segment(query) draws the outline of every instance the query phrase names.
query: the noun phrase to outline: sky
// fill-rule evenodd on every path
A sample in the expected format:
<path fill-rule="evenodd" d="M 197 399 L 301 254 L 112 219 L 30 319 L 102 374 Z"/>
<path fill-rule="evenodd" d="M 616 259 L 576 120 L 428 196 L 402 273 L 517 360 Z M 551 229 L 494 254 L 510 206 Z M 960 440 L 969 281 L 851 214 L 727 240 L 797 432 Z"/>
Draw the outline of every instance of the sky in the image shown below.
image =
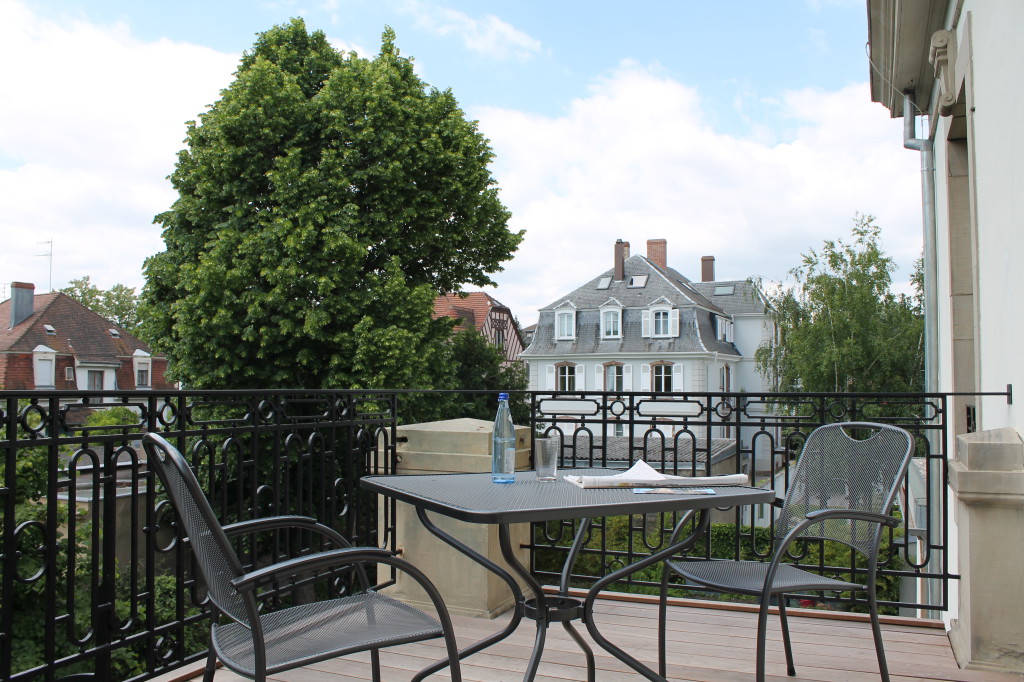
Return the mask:
<path fill-rule="evenodd" d="M 297 16 L 326 34 L 335 48 L 375 56 L 385 25 L 394 28 L 401 54 L 414 58 L 418 75 L 432 87 L 450 90 L 493 147 L 492 171 L 514 230 L 526 230 L 523 242 L 488 290 L 526 326 L 536 321 L 539 309 L 612 267 L 614 241 L 628 240 L 633 254 L 645 254 L 647 239 L 667 239 L 667 264 L 699 281 L 701 256 L 716 256 L 716 278 L 782 281 L 807 251 L 831 239 L 848 238 L 856 215 L 871 214 L 882 228 L 882 247 L 900 267 L 893 277 L 903 291 L 921 247 L 919 155 L 902 147 L 902 121 L 870 101 L 865 0 L 687 0 L 474 2 L 470 0 L 177 0 L 173 3 L 126 0 L 0 0 L 0 300 L 7 298 L 11 281 L 33 282 L 40 294 L 85 276 L 102 289 L 118 283 L 141 289 L 144 259 L 164 248 L 155 217 L 177 198 L 167 179 L 184 144 L 185 126 L 219 98 L 256 34 Z"/>

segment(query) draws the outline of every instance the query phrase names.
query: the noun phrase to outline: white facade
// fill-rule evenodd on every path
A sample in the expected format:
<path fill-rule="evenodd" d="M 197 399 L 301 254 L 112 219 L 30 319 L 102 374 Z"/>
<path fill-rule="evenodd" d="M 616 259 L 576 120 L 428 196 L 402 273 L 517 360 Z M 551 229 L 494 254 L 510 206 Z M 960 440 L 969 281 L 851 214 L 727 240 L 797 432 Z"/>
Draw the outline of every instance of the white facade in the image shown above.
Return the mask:
<path fill-rule="evenodd" d="M 654 240 L 660 251 L 653 252 L 648 242 L 648 256 L 628 255 L 629 244 L 617 242 L 615 266 L 541 310 L 534 339 L 521 357 L 528 362 L 530 390 L 541 392 L 653 392 L 674 395 L 767 391 L 766 381 L 754 369 L 754 354 L 770 329 L 762 296 L 750 282 L 693 282 L 664 263 L 664 240 Z M 611 435 L 642 437 L 648 425 L 630 434 L 613 422 Z M 706 435 L 700 428 L 700 437 L 731 437 L 726 426 Z"/>
<path fill-rule="evenodd" d="M 1024 54 L 1016 44 L 1016 30 L 1024 26 L 1024 3 L 1019 0 L 951 0 L 915 3 L 892 0 L 868 0 L 872 99 L 888 107 L 893 116 L 916 121 L 907 131 L 904 144 L 922 155 L 924 234 L 926 269 L 926 322 L 929 336 L 928 389 L 941 392 L 1002 392 L 1011 387 L 1024 390 L 1024 361 L 1019 349 L 1024 333 L 1021 298 L 1024 287 L 1024 243 L 1019 193 L 1024 184 L 1020 114 L 1024 101 L 1019 84 L 1024 68 Z M 957 435 L 972 430 L 993 432 L 1004 427 L 1024 432 L 1024 413 L 1020 399 L 1010 402 L 1005 395 L 953 397 L 950 407 L 950 430 L 943 451 L 952 459 Z M 950 565 L 958 566 L 956 518 L 950 518 Z M 957 619 L 959 583 L 952 580 L 947 622 Z"/>

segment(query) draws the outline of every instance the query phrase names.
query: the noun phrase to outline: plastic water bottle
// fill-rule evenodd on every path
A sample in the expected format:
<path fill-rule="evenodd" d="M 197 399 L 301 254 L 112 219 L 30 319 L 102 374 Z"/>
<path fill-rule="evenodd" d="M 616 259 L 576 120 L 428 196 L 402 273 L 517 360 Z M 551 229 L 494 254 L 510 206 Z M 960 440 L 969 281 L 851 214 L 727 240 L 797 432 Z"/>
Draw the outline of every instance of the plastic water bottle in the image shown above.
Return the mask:
<path fill-rule="evenodd" d="M 500 393 L 498 407 L 493 429 L 492 442 L 492 479 L 494 483 L 513 483 L 514 479 L 516 445 L 514 428 L 508 403 L 508 393 Z"/>

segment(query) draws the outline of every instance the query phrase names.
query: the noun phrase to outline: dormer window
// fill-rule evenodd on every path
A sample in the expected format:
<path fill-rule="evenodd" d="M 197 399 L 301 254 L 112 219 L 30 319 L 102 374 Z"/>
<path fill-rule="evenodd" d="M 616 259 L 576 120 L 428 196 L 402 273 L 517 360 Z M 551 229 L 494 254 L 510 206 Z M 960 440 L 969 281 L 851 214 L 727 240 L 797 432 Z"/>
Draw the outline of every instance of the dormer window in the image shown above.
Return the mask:
<path fill-rule="evenodd" d="M 679 336 L 679 328 L 680 312 L 678 308 L 673 308 L 665 298 L 661 298 L 650 306 L 647 310 L 643 310 L 642 327 L 642 336 L 657 338 L 674 338 Z"/>
<path fill-rule="evenodd" d="M 558 310 L 555 315 L 556 323 L 555 336 L 556 340 L 570 340 L 575 338 L 575 309 Z"/>
<path fill-rule="evenodd" d="M 715 317 L 716 329 L 716 338 L 721 341 L 728 342 L 733 342 L 733 322 L 723 317 Z"/>
<path fill-rule="evenodd" d="M 601 334 L 602 338 L 621 338 L 621 309 L 604 309 L 601 313 Z"/>
<path fill-rule="evenodd" d="M 622 304 L 614 298 L 610 298 L 599 308 L 600 320 L 600 337 L 603 339 L 617 339 L 622 337 Z"/>
<path fill-rule="evenodd" d="M 44 330 L 47 335 L 56 335 L 56 332 L 55 327 L 49 324 L 44 324 L 43 326 Z"/>

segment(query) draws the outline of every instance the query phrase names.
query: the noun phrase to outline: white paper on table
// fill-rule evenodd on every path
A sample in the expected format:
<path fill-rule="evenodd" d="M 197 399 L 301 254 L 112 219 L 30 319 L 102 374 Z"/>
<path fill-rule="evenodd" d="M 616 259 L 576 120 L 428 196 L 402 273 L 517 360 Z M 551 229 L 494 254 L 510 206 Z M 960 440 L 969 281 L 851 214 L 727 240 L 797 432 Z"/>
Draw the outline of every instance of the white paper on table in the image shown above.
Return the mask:
<path fill-rule="evenodd" d="M 747 485 L 749 481 L 746 474 L 738 474 L 711 476 L 696 476 L 690 477 L 662 474 L 642 460 L 637 462 L 628 470 L 618 474 L 601 476 L 585 475 L 563 475 L 564 479 L 582 488 L 639 488 L 707 486 L 712 485 L 738 486 Z"/>

